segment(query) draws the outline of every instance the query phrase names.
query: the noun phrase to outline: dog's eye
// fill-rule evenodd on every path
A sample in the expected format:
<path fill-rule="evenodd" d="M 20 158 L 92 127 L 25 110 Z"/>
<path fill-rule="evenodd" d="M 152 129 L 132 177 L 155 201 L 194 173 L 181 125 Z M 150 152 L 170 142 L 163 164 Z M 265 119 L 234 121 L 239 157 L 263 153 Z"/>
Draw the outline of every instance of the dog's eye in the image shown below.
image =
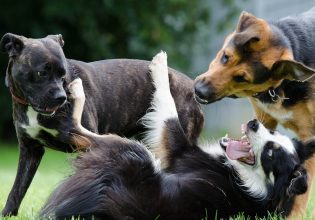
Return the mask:
<path fill-rule="evenodd" d="M 271 130 L 269 130 L 269 133 L 272 135 L 276 134 L 275 133 L 275 131 Z"/>
<path fill-rule="evenodd" d="M 229 56 L 228 55 L 224 53 L 222 57 L 221 58 L 221 62 L 222 64 L 226 64 L 229 60 Z"/>
<path fill-rule="evenodd" d="M 37 74 L 39 77 L 46 77 L 48 75 L 47 72 L 43 71 L 38 71 Z"/>
<path fill-rule="evenodd" d="M 234 76 L 233 78 L 235 82 L 240 83 L 245 82 L 249 82 L 245 79 L 244 75 L 236 75 L 238 76 Z"/>

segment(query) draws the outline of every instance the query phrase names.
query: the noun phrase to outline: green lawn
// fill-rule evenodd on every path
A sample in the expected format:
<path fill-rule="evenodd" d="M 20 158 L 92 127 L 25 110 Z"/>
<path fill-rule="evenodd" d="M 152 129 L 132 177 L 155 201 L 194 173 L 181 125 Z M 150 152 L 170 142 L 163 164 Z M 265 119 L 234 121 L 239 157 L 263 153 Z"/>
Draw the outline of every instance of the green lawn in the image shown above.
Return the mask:
<path fill-rule="evenodd" d="M 22 203 L 19 213 L 18 217 L 3 218 L 3 220 L 14 219 L 34 219 L 36 215 L 53 189 L 57 186 L 59 182 L 72 172 L 69 165 L 69 161 L 71 158 L 71 154 L 66 154 L 59 152 L 47 149 L 39 168 L 27 193 Z M 9 192 L 13 184 L 15 177 L 17 167 L 18 155 L 18 149 L 17 145 L 13 145 L 11 144 L 4 147 L 0 146 L 0 209 L 2 210 L 7 198 Z"/>
<path fill-rule="evenodd" d="M 1 220 L 19 220 L 34 219 L 36 215 L 52 190 L 56 187 L 59 182 L 72 172 L 68 161 L 71 160 L 73 156 L 66 154 L 50 150 L 46 150 L 44 157 L 37 173 L 23 201 L 17 217 L 3 218 L 0 217 Z M 3 147 L 3 144 L 0 148 L 0 210 L 2 210 L 14 180 L 16 172 L 18 156 L 18 150 L 17 145 L 8 144 Z M 308 210 L 306 219 L 311 219 L 310 216 L 311 210 L 315 203 L 315 191 L 313 187 L 312 198 Z M 241 214 L 237 219 L 241 220 L 246 219 Z M 276 217 L 271 217 L 268 219 L 279 219 Z"/>

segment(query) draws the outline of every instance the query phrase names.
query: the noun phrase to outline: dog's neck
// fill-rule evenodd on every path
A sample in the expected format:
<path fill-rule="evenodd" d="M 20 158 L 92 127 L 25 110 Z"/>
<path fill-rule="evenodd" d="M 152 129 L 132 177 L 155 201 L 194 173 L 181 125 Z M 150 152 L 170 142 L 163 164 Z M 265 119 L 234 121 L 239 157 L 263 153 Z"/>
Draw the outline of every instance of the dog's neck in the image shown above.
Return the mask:
<path fill-rule="evenodd" d="M 310 83 L 306 82 L 291 81 L 287 80 L 283 80 L 283 81 L 279 86 L 275 88 L 271 88 L 268 90 L 255 94 L 253 97 L 263 103 L 267 104 L 271 104 L 276 103 L 280 100 L 282 104 L 283 107 L 288 107 L 293 105 L 308 98 L 311 92 L 311 87 Z"/>
<path fill-rule="evenodd" d="M 275 44 L 280 47 L 285 47 L 291 51 L 295 60 L 304 64 L 310 67 L 315 68 L 315 61 L 314 63 L 315 57 L 314 53 L 315 45 L 315 39 L 311 33 L 315 31 L 315 27 L 314 27 L 308 23 L 303 22 L 299 19 L 293 19 L 288 17 L 280 20 L 279 21 L 269 22 L 270 26 L 272 30 Z"/>

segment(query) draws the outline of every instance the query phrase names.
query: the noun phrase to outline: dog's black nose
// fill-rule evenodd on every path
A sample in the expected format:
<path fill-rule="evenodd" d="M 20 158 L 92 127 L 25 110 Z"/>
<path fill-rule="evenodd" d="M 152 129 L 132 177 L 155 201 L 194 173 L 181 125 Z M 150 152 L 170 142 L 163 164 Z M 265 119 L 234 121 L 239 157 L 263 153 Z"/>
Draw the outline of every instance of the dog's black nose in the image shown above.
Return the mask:
<path fill-rule="evenodd" d="M 201 103 L 201 104 L 205 104 L 211 101 L 215 98 L 214 88 L 213 88 L 212 84 L 208 83 L 206 83 L 203 81 L 197 81 L 194 86 L 195 93 L 197 101 Z"/>
<path fill-rule="evenodd" d="M 60 92 L 56 92 L 54 95 L 54 99 L 56 103 L 60 105 L 64 103 L 66 100 L 67 99 L 66 94 L 64 91 L 58 91 Z"/>
<path fill-rule="evenodd" d="M 254 120 L 249 121 L 247 124 L 248 129 L 253 130 L 251 131 L 257 132 L 257 131 L 259 127 L 259 123 L 257 119 L 252 119 Z"/>

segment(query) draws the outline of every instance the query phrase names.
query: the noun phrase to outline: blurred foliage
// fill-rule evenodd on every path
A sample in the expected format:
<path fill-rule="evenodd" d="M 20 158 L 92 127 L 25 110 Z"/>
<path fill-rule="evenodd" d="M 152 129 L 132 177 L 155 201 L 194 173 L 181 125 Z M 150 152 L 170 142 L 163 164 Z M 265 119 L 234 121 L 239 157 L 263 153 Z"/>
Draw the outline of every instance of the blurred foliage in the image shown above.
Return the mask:
<path fill-rule="evenodd" d="M 216 13 L 211 8 L 212 1 L 206 0 L 189 1 L 185 0 L 96 0 L 91 1 L 79 0 L 29 0 L 25 1 L 11 0 L 1 0 L 0 19 L 0 35 L 10 32 L 28 37 L 40 38 L 50 34 L 62 34 L 65 41 L 64 50 L 66 57 L 85 61 L 89 61 L 113 58 L 126 58 L 149 59 L 161 49 L 165 50 L 172 61 L 172 66 L 181 70 L 189 69 L 190 64 L 189 53 L 193 44 L 197 42 L 207 42 L 206 39 L 196 39 L 196 33 L 209 27 L 211 23 L 211 12 Z M 11 116 L 11 99 L 7 89 L 4 85 L 4 77 L 8 59 L 6 55 L 0 55 L 1 82 L 0 93 L 0 102 L 2 113 L 0 117 L 0 140 L 11 139 L 15 137 Z M 233 15 L 238 12 L 236 4 L 233 0 L 221 0 L 216 2 L 222 5 L 228 10 L 227 17 L 217 26 L 219 31 L 223 29 L 225 23 L 229 22 Z"/>

